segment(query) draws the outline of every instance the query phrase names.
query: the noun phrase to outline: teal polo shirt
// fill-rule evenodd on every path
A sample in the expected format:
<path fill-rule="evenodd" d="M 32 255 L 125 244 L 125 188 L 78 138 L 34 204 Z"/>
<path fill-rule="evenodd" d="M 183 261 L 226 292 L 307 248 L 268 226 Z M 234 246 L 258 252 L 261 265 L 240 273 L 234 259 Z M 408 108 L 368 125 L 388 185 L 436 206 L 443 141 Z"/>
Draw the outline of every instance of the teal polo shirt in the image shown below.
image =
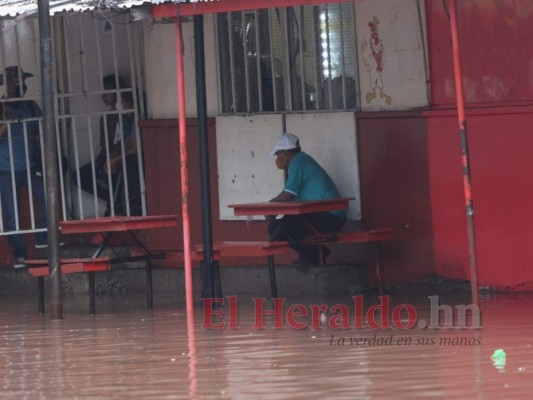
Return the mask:
<path fill-rule="evenodd" d="M 295 155 L 290 162 L 288 169 L 288 178 L 285 184 L 284 191 L 288 192 L 296 196 L 294 201 L 305 201 L 335 199 L 341 197 L 333 181 L 324 169 L 310 156 L 302 152 Z M 346 218 L 346 210 L 337 210 L 329 212 L 335 215 Z"/>

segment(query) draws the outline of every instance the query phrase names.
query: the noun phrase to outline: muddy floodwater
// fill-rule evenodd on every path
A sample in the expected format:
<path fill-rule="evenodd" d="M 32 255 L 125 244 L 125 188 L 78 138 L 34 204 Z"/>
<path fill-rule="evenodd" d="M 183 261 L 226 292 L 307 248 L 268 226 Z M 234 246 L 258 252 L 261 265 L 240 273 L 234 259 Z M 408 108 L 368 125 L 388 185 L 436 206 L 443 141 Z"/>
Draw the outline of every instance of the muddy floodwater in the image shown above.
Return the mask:
<path fill-rule="evenodd" d="M 97 299 L 97 315 L 87 315 L 87 297 L 65 297 L 64 320 L 51 322 L 49 314 L 38 315 L 35 296 L 0 296 L 0 399 L 350 399 L 533 399 L 533 295 L 492 295 L 481 298 L 480 328 L 446 326 L 445 309 L 435 321 L 430 299 L 439 293 L 432 289 L 409 289 L 390 293 L 388 308 L 391 316 L 398 305 L 403 305 L 396 317 L 387 319 L 391 327 L 380 327 L 379 309 L 369 321 L 367 312 L 374 305 L 384 304 L 374 295 L 362 296 L 363 327 L 355 327 L 357 306 L 351 298 L 288 300 L 283 305 L 283 327 L 276 330 L 272 316 L 261 319 L 264 329 L 257 329 L 257 314 L 251 299 L 238 299 L 232 325 L 238 324 L 238 329 L 230 329 L 229 306 L 223 308 L 225 325 L 224 329 L 206 329 L 201 307 L 195 310 L 194 323 L 188 326 L 182 299 L 159 298 L 153 311 L 146 310 L 144 294 Z M 469 296 L 449 292 L 439 294 L 440 305 L 450 305 L 455 325 L 476 323 L 474 315 L 468 311 L 466 320 L 462 321 L 455 306 L 469 304 Z M 313 305 L 327 304 L 328 309 L 313 321 L 311 313 Z M 335 324 L 347 322 L 340 315 L 348 309 L 351 327 L 337 330 Z M 217 309 L 208 324 L 219 326 L 222 321 Z M 403 330 L 411 322 L 408 310 L 416 310 L 416 324 Z M 267 300 L 263 305 L 266 310 L 273 307 Z M 288 320 L 289 308 L 293 318 Z"/>

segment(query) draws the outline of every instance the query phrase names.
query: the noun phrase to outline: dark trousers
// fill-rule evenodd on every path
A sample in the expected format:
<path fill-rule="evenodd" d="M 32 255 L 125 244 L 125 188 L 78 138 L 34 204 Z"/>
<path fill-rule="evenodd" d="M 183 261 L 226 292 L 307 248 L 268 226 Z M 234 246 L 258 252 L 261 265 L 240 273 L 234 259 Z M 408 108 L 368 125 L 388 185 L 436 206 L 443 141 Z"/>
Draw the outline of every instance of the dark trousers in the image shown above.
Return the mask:
<path fill-rule="evenodd" d="M 290 247 L 299 253 L 300 257 L 310 262 L 317 264 L 320 262 L 320 246 L 316 245 L 302 245 L 298 243 L 308 235 L 312 233 L 304 224 L 309 224 L 313 226 L 315 230 L 321 233 L 326 232 L 339 232 L 346 220 L 346 219 L 327 212 L 314 213 L 301 215 L 288 215 L 284 216 L 280 219 L 272 220 L 269 225 L 268 230 L 271 241 L 288 241 Z"/>
<path fill-rule="evenodd" d="M 112 200 L 116 213 L 126 213 L 126 196 L 124 195 L 125 187 L 123 180 L 122 168 L 119 168 L 119 172 L 111 174 L 112 192 L 109 191 L 108 178 L 108 174 L 100 170 L 95 170 L 97 196 L 107 202 L 107 209 L 106 214 L 108 214 L 111 208 Z M 130 155 L 126 157 L 126 162 L 128 198 L 130 210 L 130 215 L 142 215 L 141 187 L 137 155 Z M 94 194 L 93 176 L 93 165 L 90 163 L 81 167 L 79 171 L 80 175 L 80 185 L 81 189 L 89 193 Z M 73 180 L 77 183 L 77 178 L 74 173 Z"/>
<path fill-rule="evenodd" d="M 79 169 L 80 179 L 79 185 L 83 191 L 94 194 L 93 177 L 93 167 L 91 163 L 87 163 Z M 110 200 L 108 186 L 108 175 L 105 173 L 95 165 L 96 188 L 97 194 L 99 198 L 109 202 Z M 116 182 L 116 174 L 111 174 L 112 185 L 114 186 Z M 73 180 L 77 183 L 77 178 L 75 172 L 73 175 Z"/>
<path fill-rule="evenodd" d="M 130 213 L 129 215 L 136 216 L 142 215 L 142 210 L 141 189 L 138 159 L 137 155 L 130 155 L 126 157 L 127 187 L 128 193 L 126 197 L 126 188 L 123 184 L 118 196 L 116 205 L 125 213 L 127 209 L 125 203 L 127 198 L 129 203 Z"/>

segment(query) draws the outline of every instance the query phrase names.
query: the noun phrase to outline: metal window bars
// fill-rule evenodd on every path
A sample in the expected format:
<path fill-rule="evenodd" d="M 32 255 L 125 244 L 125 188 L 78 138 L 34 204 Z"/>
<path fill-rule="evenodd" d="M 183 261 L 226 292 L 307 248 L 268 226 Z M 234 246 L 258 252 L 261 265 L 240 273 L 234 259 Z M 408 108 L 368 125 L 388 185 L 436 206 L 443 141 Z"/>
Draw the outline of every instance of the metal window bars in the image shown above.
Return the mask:
<path fill-rule="evenodd" d="M 356 50 L 354 5 L 350 2 L 331 5 L 303 6 L 232 12 L 217 14 L 216 20 L 220 110 L 222 114 L 241 113 L 281 112 L 354 109 L 358 107 L 356 96 L 357 91 Z"/>

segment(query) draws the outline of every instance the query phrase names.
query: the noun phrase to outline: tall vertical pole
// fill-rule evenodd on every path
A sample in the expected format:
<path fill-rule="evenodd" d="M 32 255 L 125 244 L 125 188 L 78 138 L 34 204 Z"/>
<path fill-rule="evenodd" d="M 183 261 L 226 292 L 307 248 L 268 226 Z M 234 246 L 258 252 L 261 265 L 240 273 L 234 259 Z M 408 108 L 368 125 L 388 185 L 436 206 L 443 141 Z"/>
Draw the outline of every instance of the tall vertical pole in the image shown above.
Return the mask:
<path fill-rule="evenodd" d="M 59 198 L 60 194 L 59 190 L 58 173 L 57 136 L 55 122 L 54 91 L 53 87 L 55 67 L 53 62 L 52 41 L 51 37 L 49 0 L 38 0 L 38 7 L 39 28 L 40 40 L 41 78 L 43 117 L 43 128 L 45 160 L 46 204 L 48 239 L 48 257 L 51 285 L 51 320 L 63 319 L 63 310 L 61 284 L 61 273 L 59 255 Z"/>
<path fill-rule="evenodd" d="M 197 367 L 198 360 L 196 348 L 195 331 L 195 327 L 194 316 L 192 312 L 187 312 L 187 330 L 188 352 L 188 371 L 189 393 L 189 398 L 193 399 L 197 397 L 198 380 Z"/>
<path fill-rule="evenodd" d="M 211 199 L 209 165 L 209 151 L 207 121 L 206 88 L 205 79 L 204 25 L 203 20 L 203 15 L 194 15 L 194 31 L 196 86 L 197 114 L 200 154 L 201 199 L 202 211 L 203 252 L 204 258 L 203 264 L 204 268 L 203 296 L 209 298 L 214 297 L 215 291 L 214 285 L 215 277 L 215 270 L 218 266 L 213 259 L 212 218 L 211 207 Z"/>
<path fill-rule="evenodd" d="M 186 122 L 185 91 L 185 85 L 182 38 L 179 10 L 179 5 L 177 8 L 176 35 L 176 57 L 177 79 L 177 95 L 179 119 L 179 143 L 180 165 L 181 187 L 182 215 L 185 274 L 186 304 L 187 314 L 193 316 L 193 291 L 192 268 L 191 249 L 190 222 L 188 204 L 189 194 L 188 171 L 188 154 L 187 145 Z"/>
<path fill-rule="evenodd" d="M 467 226 L 468 236 L 471 285 L 472 300 L 473 304 L 479 305 L 479 298 L 477 268 L 475 239 L 474 220 L 474 208 L 472 196 L 470 167 L 468 143 L 463 84 L 462 79 L 462 72 L 458 32 L 456 0 L 449 0 L 451 33 L 452 40 L 455 81 L 457 104 L 458 114 L 459 130 L 462 154 L 463 174 L 464 189 L 466 205 Z"/>

